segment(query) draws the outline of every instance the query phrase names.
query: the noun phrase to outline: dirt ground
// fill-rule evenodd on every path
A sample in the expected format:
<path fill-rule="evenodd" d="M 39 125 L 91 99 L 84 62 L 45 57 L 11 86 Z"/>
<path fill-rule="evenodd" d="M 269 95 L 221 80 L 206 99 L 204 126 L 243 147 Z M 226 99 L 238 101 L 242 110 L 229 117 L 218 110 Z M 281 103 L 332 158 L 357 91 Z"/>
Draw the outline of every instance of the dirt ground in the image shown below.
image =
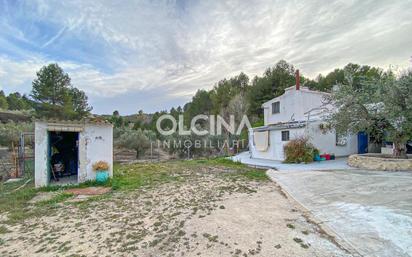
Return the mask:
<path fill-rule="evenodd" d="M 49 213 L 28 219 L 21 223 L 4 225 L 0 237 L 0 256 L 6 256 L 326 256 L 352 256 L 338 245 L 315 224 L 309 221 L 303 210 L 293 200 L 288 198 L 274 183 L 267 180 L 255 180 L 234 176 L 222 176 L 222 174 L 233 172 L 229 168 L 204 167 L 175 175 L 185 177 L 154 186 L 148 186 L 133 190 L 115 191 L 103 197 L 78 199 L 69 197 L 57 203 Z"/>
<path fill-rule="evenodd" d="M 114 160 L 115 162 L 124 164 L 140 162 L 148 162 L 162 160 L 160 161 L 165 161 L 173 159 L 176 159 L 176 156 L 169 154 L 166 150 L 155 147 L 152 151 L 148 151 L 143 154 L 137 159 L 136 155 L 136 151 L 128 149 L 120 148 L 114 148 L 114 152 L 113 154 Z M 155 143 L 154 146 L 156 146 Z"/>

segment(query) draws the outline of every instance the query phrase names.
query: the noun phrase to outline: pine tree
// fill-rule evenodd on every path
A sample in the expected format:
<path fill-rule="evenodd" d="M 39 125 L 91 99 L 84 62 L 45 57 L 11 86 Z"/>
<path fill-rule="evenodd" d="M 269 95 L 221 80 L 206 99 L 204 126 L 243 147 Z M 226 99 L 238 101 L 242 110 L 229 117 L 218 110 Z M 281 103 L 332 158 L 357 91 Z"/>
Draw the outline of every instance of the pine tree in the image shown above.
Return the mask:
<path fill-rule="evenodd" d="M 80 119 L 86 117 L 92 109 L 87 102 L 87 97 L 84 92 L 76 88 L 71 85 L 71 80 L 68 74 L 63 71 L 57 64 L 50 64 L 43 67 L 37 74 L 37 78 L 32 83 L 32 89 L 31 96 L 34 101 L 34 107 L 38 116 L 50 118 L 69 119 Z"/>

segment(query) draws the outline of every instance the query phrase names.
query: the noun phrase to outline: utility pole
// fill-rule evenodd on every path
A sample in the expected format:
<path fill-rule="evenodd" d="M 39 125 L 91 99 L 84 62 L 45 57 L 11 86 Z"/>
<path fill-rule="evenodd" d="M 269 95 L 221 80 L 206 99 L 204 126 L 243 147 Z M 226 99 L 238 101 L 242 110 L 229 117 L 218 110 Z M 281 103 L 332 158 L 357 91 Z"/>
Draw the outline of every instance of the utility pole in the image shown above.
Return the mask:
<path fill-rule="evenodd" d="M 154 142 L 150 141 L 150 161 L 153 162 L 153 143 Z"/>

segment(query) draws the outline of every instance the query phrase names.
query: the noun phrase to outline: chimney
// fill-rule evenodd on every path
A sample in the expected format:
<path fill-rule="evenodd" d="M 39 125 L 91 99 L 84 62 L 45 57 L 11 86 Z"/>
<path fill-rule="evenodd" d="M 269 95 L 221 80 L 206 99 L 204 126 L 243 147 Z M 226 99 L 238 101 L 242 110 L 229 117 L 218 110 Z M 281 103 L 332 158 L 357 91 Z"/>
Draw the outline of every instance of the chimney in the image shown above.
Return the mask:
<path fill-rule="evenodd" d="M 299 70 L 297 69 L 295 74 L 296 86 L 296 90 L 300 90 L 300 79 Z"/>

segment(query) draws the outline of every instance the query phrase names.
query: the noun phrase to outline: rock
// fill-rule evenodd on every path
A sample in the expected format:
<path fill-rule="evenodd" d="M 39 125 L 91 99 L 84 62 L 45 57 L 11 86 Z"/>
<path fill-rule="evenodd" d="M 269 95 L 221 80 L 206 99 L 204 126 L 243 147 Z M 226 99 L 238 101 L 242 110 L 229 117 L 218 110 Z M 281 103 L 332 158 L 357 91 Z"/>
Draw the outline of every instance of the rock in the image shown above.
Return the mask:
<path fill-rule="evenodd" d="M 397 171 L 412 171 L 412 159 L 401 159 L 391 158 L 386 155 L 372 154 L 355 154 L 348 157 L 348 165 L 354 167 L 367 169 L 374 170 Z"/>

